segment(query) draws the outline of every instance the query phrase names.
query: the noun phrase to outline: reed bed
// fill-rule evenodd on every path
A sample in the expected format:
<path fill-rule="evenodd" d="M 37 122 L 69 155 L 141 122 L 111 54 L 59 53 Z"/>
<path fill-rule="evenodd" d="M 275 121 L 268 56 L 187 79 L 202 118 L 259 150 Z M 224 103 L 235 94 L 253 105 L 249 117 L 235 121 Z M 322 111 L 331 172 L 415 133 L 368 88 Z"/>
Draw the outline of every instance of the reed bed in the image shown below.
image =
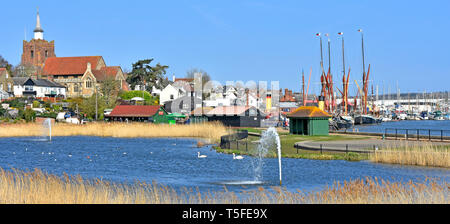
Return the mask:
<path fill-rule="evenodd" d="M 390 203 L 401 204 L 429 204 L 433 203 L 444 204 L 449 204 L 449 193 L 450 185 L 442 181 L 430 179 L 426 179 L 417 184 L 411 181 L 406 183 L 392 182 L 375 178 L 368 178 L 334 183 L 333 185 L 320 191 L 312 192 L 292 192 L 280 187 L 275 187 L 268 189 L 260 188 L 256 190 L 237 192 L 231 192 L 226 189 L 214 192 L 201 192 L 197 189 L 189 189 L 185 188 L 177 191 L 172 188 L 154 183 L 149 184 L 141 182 L 136 182 L 130 185 L 114 183 L 101 180 L 86 180 L 79 176 L 70 176 L 65 174 L 61 177 L 43 172 L 37 169 L 31 172 L 15 170 L 7 171 L 0 168 L 0 203 L 5 204 L 301 204 L 305 203 L 310 204 L 386 204 Z"/>
<path fill-rule="evenodd" d="M 227 128 L 220 123 L 216 122 L 210 122 L 198 124 L 182 125 L 155 124 L 149 123 L 112 123 L 99 122 L 97 123 L 91 123 L 83 125 L 76 125 L 64 123 L 57 123 L 53 125 L 51 130 L 52 136 L 88 136 L 111 137 L 127 138 L 144 137 L 182 137 L 203 138 L 215 142 L 219 141 L 221 136 L 228 133 Z M 44 126 L 42 124 L 34 123 L 28 123 L 24 124 L 16 124 L 0 125 L 0 137 L 13 137 L 36 136 L 46 135 Z"/>
<path fill-rule="evenodd" d="M 374 162 L 381 163 L 385 163 L 407 165 L 427 166 L 449 168 L 450 166 L 450 151 L 448 147 L 444 146 L 433 145 L 430 143 L 426 144 L 409 146 L 406 144 L 402 146 L 396 147 L 391 147 L 381 150 L 377 151 L 370 156 L 370 160 Z"/>

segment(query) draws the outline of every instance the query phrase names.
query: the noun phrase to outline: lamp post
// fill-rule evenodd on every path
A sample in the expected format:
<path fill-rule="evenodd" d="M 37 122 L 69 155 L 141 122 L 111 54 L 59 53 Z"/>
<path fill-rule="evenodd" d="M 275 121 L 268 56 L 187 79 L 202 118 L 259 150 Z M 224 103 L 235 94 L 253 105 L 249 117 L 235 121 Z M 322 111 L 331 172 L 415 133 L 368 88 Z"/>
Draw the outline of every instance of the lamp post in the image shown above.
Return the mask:
<path fill-rule="evenodd" d="M 316 37 L 317 35 L 320 39 L 320 47 L 321 61 L 321 66 L 323 69 L 323 55 L 322 44 L 322 40 L 321 33 L 316 33 Z"/>
<path fill-rule="evenodd" d="M 344 108 L 345 115 L 347 115 L 347 110 L 348 106 L 347 102 L 348 86 L 348 80 L 346 80 L 345 75 L 346 77 L 345 64 L 345 58 L 344 43 L 344 39 L 343 32 L 339 32 L 338 35 L 341 36 L 342 40 L 342 53 L 343 71 L 343 94 L 344 92 L 343 96 Z"/>
<path fill-rule="evenodd" d="M 331 51 L 329 34 L 327 32 L 325 35 L 328 39 L 328 54 L 329 64 L 327 77 L 328 89 L 328 99 L 329 99 L 328 103 L 329 107 L 329 111 L 333 111 L 334 100 L 333 93 L 332 81 L 331 70 Z"/>
<path fill-rule="evenodd" d="M 327 34 L 324 35 L 328 38 L 328 53 L 329 65 L 329 69 L 331 72 L 331 55 L 330 40 L 328 32 Z"/>
<path fill-rule="evenodd" d="M 363 103 L 364 106 L 363 111 L 365 115 L 367 112 L 367 86 L 366 79 L 365 66 L 365 62 L 364 45 L 363 31 L 362 29 L 358 29 L 358 33 L 359 31 L 361 34 L 362 51 L 362 55 L 363 73 L 363 92 L 364 90 Z"/>

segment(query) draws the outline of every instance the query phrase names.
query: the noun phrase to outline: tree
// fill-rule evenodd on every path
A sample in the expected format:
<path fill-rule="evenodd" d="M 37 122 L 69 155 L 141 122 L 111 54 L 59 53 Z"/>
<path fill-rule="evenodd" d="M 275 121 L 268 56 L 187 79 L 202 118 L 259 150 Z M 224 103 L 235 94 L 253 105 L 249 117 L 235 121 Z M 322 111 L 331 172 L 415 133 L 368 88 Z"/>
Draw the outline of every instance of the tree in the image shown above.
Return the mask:
<path fill-rule="evenodd" d="M 39 70 L 36 66 L 32 65 L 26 65 L 20 64 L 17 66 L 15 66 L 11 73 L 13 77 L 29 77 L 33 75 L 33 74 L 37 74 L 38 70 Z"/>
<path fill-rule="evenodd" d="M 6 69 L 10 75 L 11 73 L 12 75 L 13 66 L 5 59 L 0 55 L 0 68 L 6 68 Z"/>
<path fill-rule="evenodd" d="M 195 74 L 199 73 L 201 75 L 202 79 L 202 88 L 209 80 L 210 82 L 211 78 L 209 74 L 205 71 L 202 69 L 195 68 L 188 70 L 186 73 L 186 78 L 195 78 Z"/>
<path fill-rule="evenodd" d="M 145 85 L 145 90 L 151 92 L 153 86 L 158 89 L 161 89 L 163 86 L 164 75 L 166 74 L 166 69 L 170 68 L 168 66 L 157 63 L 156 66 L 150 66 L 150 64 L 154 59 L 147 59 L 143 60 L 140 60 L 132 65 L 132 70 L 127 76 L 127 81 L 130 85 L 133 90 L 137 84 L 141 86 Z"/>
<path fill-rule="evenodd" d="M 94 93 L 92 96 L 88 98 L 84 98 L 79 106 L 79 111 L 80 115 L 82 115 L 86 114 L 86 117 L 91 119 L 95 119 L 96 111 L 96 96 Z M 98 95 L 97 103 L 98 107 L 98 118 L 99 120 L 103 119 L 103 111 L 107 108 L 106 101 L 104 97 L 105 96 Z"/>
<path fill-rule="evenodd" d="M 120 82 L 114 79 L 114 77 L 109 77 L 104 80 L 103 81 L 100 86 L 100 92 L 103 96 L 106 102 L 105 102 L 108 107 L 114 107 L 116 104 L 116 102 L 120 88 Z"/>
<path fill-rule="evenodd" d="M 153 97 L 150 93 L 146 91 L 141 91 L 138 90 L 134 91 L 128 91 L 121 94 L 120 93 L 120 98 L 124 100 L 129 100 L 135 97 L 143 97 L 146 105 L 157 105 L 159 104 L 159 100 L 157 97 Z"/>
<path fill-rule="evenodd" d="M 29 108 L 27 108 L 23 113 L 23 118 L 24 118 L 26 122 L 30 122 L 35 121 L 36 116 L 36 112 L 33 110 Z"/>

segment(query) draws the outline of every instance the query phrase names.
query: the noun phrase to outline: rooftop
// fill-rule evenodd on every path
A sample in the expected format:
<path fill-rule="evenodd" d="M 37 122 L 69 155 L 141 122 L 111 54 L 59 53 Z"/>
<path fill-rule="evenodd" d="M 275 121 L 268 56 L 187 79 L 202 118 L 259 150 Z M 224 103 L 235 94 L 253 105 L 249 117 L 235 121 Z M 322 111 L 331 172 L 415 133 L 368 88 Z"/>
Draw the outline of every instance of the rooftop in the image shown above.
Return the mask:
<path fill-rule="evenodd" d="M 111 117 L 150 117 L 156 114 L 157 112 L 161 107 L 162 106 L 156 105 L 117 105 L 108 116 Z"/>
<path fill-rule="evenodd" d="M 101 56 L 83 56 L 81 57 L 50 57 L 46 59 L 43 71 L 45 75 L 69 75 L 84 74 L 87 68 L 87 63 L 90 63 L 93 71 L 97 67 L 98 63 L 102 58 Z"/>
<path fill-rule="evenodd" d="M 313 106 L 301 106 L 296 109 L 291 113 L 287 115 L 288 117 L 299 118 L 305 118 L 322 117 L 320 118 L 327 117 L 331 117 L 331 115 L 317 107 Z"/>

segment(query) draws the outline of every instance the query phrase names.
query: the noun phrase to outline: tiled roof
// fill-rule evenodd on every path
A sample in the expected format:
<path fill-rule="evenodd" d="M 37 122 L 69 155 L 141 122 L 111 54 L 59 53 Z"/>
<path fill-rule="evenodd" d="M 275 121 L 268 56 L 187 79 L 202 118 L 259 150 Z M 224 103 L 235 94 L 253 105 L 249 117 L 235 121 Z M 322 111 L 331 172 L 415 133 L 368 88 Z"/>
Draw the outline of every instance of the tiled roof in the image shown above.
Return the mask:
<path fill-rule="evenodd" d="M 113 110 L 108 116 L 111 117 L 150 117 L 156 114 L 156 113 L 160 108 L 162 106 L 156 105 L 117 105 Z"/>
<path fill-rule="evenodd" d="M 192 82 L 194 81 L 194 78 L 175 78 L 175 82 L 179 81 Z"/>
<path fill-rule="evenodd" d="M 121 86 L 122 90 L 126 91 L 130 91 L 130 87 L 128 83 L 125 81 L 122 82 L 122 88 Z"/>
<path fill-rule="evenodd" d="M 93 71 L 96 68 L 98 63 L 102 57 L 100 56 L 85 56 L 81 57 L 50 57 L 46 59 L 43 71 L 45 75 L 65 75 L 82 74 L 86 71 L 87 67 L 87 63 L 90 63 Z"/>
<path fill-rule="evenodd" d="M 227 116 L 240 115 L 244 113 L 246 111 L 252 107 L 249 106 L 221 106 L 213 109 L 208 112 L 207 115 L 217 115 L 221 116 L 225 115 Z"/>
<path fill-rule="evenodd" d="M 35 86 L 50 87 L 55 87 L 64 88 L 66 87 L 58 83 L 45 79 L 34 79 L 27 77 L 12 77 L 14 85 L 24 85 L 27 81 L 31 79 Z"/>
<path fill-rule="evenodd" d="M 315 117 L 332 117 L 328 113 L 322 110 L 317 107 L 313 106 L 301 106 L 296 109 L 291 113 L 286 116 L 290 117 L 299 118 L 310 117 L 308 118 Z"/>
<path fill-rule="evenodd" d="M 120 68 L 119 66 L 109 66 L 107 67 L 103 67 L 99 70 L 96 70 L 92 69 L 92 72 L 95 77 L 97 80 L 98 81 L 103 81 L 109 77 L 115 79 L 116 76 Z"/>

